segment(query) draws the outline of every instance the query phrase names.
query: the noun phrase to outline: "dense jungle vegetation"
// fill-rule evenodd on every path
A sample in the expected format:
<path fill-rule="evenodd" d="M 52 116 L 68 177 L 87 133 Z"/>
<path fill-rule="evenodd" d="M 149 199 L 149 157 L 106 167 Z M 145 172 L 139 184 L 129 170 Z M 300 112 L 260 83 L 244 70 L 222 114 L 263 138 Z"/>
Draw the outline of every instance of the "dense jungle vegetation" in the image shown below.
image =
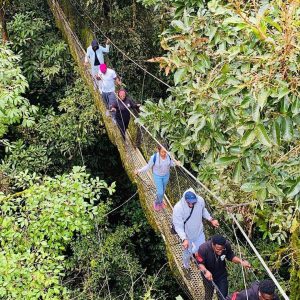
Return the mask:
<path fill-rule="evenodd" d="M 119 297 L 129 299 L 174 299 L 182 292 L 173 278 L 166 262 L 164 245 L 148 224 L 136 196 L 124 206 L 110 214 L 112 209 L 117 207 L 135 193 L 136 188 L 130 183 L 124 171 L 117 151 L 108 138 L 92 98 L 77 71 L 66 44 L 55 26 L 53 17 L 46 1 L 33 0 L 29 1 L 1 1 L 6 24 L 2 31 L 0 62 L 0 136 L 1 140 L 0 153 L 1 157 L 0 174 L 1 181 L 0 252 L 0 299 L 115 299 Z"/>
<path fill-rule="evenodd" d="M 232 208 L 256 246 L 273 271 L 278 274 L 291 299 L 300 299 L 300 223 L 299 219 L 300 199 L 300 95 L 300 6 L 299 1 L 263 0 L 239 1 L 163 0 L 83 0 L 73 1 L 61 0 L 60 3 L 74 24 L 85 48 L 95 35 L 104 44 L 105 38 L 82 13 L 88 14 L 117 45 L 142 65 L 172 86 L 169 90 L 139 69 L 114 49 L 108 56 L 108 61 L 118 72 L 135 99 L 143 103 L 141 121 L 158 136 L 168 141 L 172 152 L 208 186 L 225 200 Z M 182 293 L 166 264 L 165 251 L 162 241 L 149 226 L 141 208 L 137 196 L 116 212 L 108 213 L 134 194 L 136 189 L 125 175 L 117 150 L 110 142 L 93 100 L 75 66 L 67 46 L 57 29 L 46 0 L 0 0 L 0 13 L 2 34 L 0 54 L 0 206 L 0 299 L 118 299 L 173 299 Z M 218 203 L 212 202 L 216 210 L 222 210 Z"/>

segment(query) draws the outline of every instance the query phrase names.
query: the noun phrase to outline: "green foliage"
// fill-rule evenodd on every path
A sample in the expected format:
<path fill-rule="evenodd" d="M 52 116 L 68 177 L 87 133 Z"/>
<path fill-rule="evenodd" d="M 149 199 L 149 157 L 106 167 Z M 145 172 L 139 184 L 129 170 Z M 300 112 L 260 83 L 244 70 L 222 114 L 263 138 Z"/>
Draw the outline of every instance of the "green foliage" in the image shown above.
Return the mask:
<path fill-rule="evenodd" d="M 104 225 L 95 223 L 95 230 L 90 234 L 79 239 L 72 243 L 71 248 L 73 255 L 68 262 L 67 275 L 64 280 L 69 289 L 73 291 L 72 297 L 78 297 L 78 299 L 115 299 L 121 298 L 128 299 L 168 299 L 172 296 L 178 294 L 178 289 L 170 277 L 170 272 L 166 266 L 166 262 L 161 268 L 162 262 L 165 262 L 164 254 L 165 252 L 161 239 L 154 234 L 146 220 L 142 209 L 134 198 L 133 201 L 124 206 L 110 215 L 109 221 Z M 118 200 L 122 202 L 123 200 L 114 195 L 114 205 L 118 206 Z M 76 274 L 76 280 L 74 280 L 74 274 Z"/>
<path fill-rule="evenodd" d="M 15 174 L 27 170 L 32 173 L 35 172 L 40 173 L 44 173 L 48 169 L 51 164 L 51 161 L 47 155 L 47 148 L 41 145 L 29 145 L 27 148 L 23 140 L 19 140 L 14 142 L 3 141 L 7 154 L 5 158 L 1 167 L 1 170 L 9 174 Z"/>
<path fill-rule="evenodd" d="M 114 184 L 107 186 L 104 182 L 91 179 L 82 168 L 71 171 L 73 166 L 79 164 L 85 165 L 94 175 L 99 175 L 108 182 L 118 179 L 118 190 L 113 199 L 114 207 L 119 206 L 131 191 L 131 186 L 122 169 L 117 150 L 110 143 L 102 128 L 99 114 L 83 81 L 77 78 L 70 68 L 69 55 L 66 45 L 55 31 L 51 20 L 51 16 L 45 7 L 45 1 L 17 1 L 12 3 L 9 9 L 10 16 L 9 31 L 13 49 L 21 55 L 20 65 L 29 83 L 29 87 L 25 92 L 31 103 L 39 103 L 40 107 L 33 127 L 25 129 L 19 126 L 11 126 L 9 132 L 1 142 L 5 149 L 1 148 L 2 161 L 1 170 L 10 180 L 10 190 L 22 191 L 13 195 L 1 196 L 1 211 L 0 298 L 11 299 L 68 299 L 72 297 L 80 299 L 111 299 L 123 294 L 124 298 L 163 299 L 167 297 L 163 290 L 169 290 L 177 294 L 178 289 L 176 283 L 170 277 L 170 271 L 166 267 L 162 240 L 154 234 L 147 222 L 137 199 L 121 211 L 117 210 L 107 218 L 105 215 L 111 202 L 103 203 L 103 199 L 114 190 Z M 145 28 L 150 33 L 145 37 L 136 31 L 125 46 L 134 48 L 137 54 L 141 48 L 153 51 L 144 41 L 151 36 L 156 38 L 152 30 L 137 23 L 138 30 Z M 122 13 L 115 11 L 112 16 L 117 17 L 120 24 L 131 24 L 131 3 L 127 2 Z M 136 77 L 136 70 L 128 67 L 132 77 Z M 123 40 L 123 30 L 119 29 L 116 33 Z M 163 263 L 165 267 L 157 274 Z M 83 28 L 79 28 L 82 33 L 87 31 Z M 72 172 L 68 175 L 53 176 Z M 152 19 L 148 16 L 147 23 Z M 132 80 L 132 85 L 138 84 Z"/>
<path fill-rule="evenodd" d="M 80 299 L 92 298 L 92 295 L 97 295 L 97 299 L 105 299 L 109 289 L 113 300 L 119 296 L 130 298 L 130 294 L 134 292 L 136 296 L 142 293 L 141 285 L 137 283 L 138 288 L 132 286 L 144 271 L 142 270 L 138 260 L 133 251 L 133 245 L 130 240 L 135 230 L 128 227 L 120 226 L 114 232 L 110 232 L 101 228 L 97 227 L 94 234 L 77 241 L 72 248 L 74 255 L 71 263 L 72 269 L 76 269 L 81 275 L 82 279 L 78 291 L 73 286 L 74 293 L 80 295 Z M 129 293 L 127 297 L 125 295 Z"/>
<path fill-rule="evenodd" d="M 102 132 L 99 127 L 100 119 L 92 98 L 81 79 L 77 79 L 74 84 L 67 90 L 64 98 L 57 101 L 59 113 L 55 113 L 53 109 L 47 109 L 40 114 L 37 118 L 35 126 L 29 130 L 21 131 L 22 139 L 12 142 L 4 141 L 5 149 L 7 153 L 3 160 L 1 169 L 14 178 L 19 172 L 28 170 L 29 173 L 49 174 L 69 168 L 70 162 L 82 164 L 82 156 L 86 150 L 97 141 L 98 137 Z"/>
<path fill-rule="evenodd" d="M 70 174 L 58 176 L 54 178 L 44 177 L 42 184 L 33 184 L 28 189 L 16 194 L 0 197 L 1 209 L 0 222 L 1 226 L 0 279 L 0 294 L 2 298 L 11 299 L 67 299 L 67 290 L 59 283 L 64 273 L 64 263 L 66 247 L 73 237 L 75 232 L 84 235 L 90 232 L 93 226 L 91 221 L 97 216 L 101 223 L 103 219 L 103 215 L 108 208 L 103 204 L 97 206 L 93 204 L 101 198 L 102 190 L 108 189 L 107 184 L 97 178 L 93 179 L 86 174 L 84 168 L 74 167 Z"/>
<path fill-rule="evenodd" d="M 21 70 L 18 64 L 20 59 L 20 57 L 14 54 L 7 45 L 0 44 L 0 49 L 0 118 L 0 139 L 8 130 L 8 126 L 12 124 L 20 124 L 25 127 L 29 127 L 34 124 L 34 120 L 33 116 L 37 110 L 36 106 L 31 106 L 28 100 L 22 96 L 28 87 L 27 79 L 22 74 Z"/>
<path fill-rule="evenodd" d="M 168 14 L 173 16 L 168 28 L 162 33 L 161 45 L 168 55 L 155 58 L 167 74 L 172 71 L 175 86 L 170 89 L 171 95 L 166 99 L 159 101 L 158 106 L 148 100 L 141 115 L 142 121 L 156 133 L 164 136 L 171 144 L 171 149 L 183 160 L 193 168 L 210 188 L 218 192 L 226 201 L 235 203 L 253 199 L 257 205 L 254 227 L 255 234 L 260 230 L 262 238 L 270 240 L 277 244 L 277 249 L 290 241 L 290 230 L 292 222 L 299 219 L 299 175 L 300 107 L 299 22 L 300 6 L 299 1 L 225 1 L 215 0 L 209 1 L 169 1 Z M 245 221 L 253 214 L 252 207 L 243 211 Z M 202 170 L 211 171 L 202 175 Z M 144 0 L 146 6 L 152 2 Z"/>
<path fill-rule="evenodd" d="M 30 88 L 30 93 L 35 95 L 37 97 L 44 97 L 48 93 L 53 93 L 52 96 L 56 94 L 56 85 L 66 82 L 66 79 L 70 71 L 70 54 L 66 51 L 67 47 L 66 43 L 54 32 L 49 21 L 37 16 L 36 12 L 30 11 L 15 14 L 13 18 L 8 24 L 8 28 L 11 39 L 13 50 L 20 53 L 22 58 L 21 62 L 23 67 L 24 74 L 29 82 Z"/>
<path fill-rule="evenodd" d="M 147 63 L 148 59 L 161 53 L 158 36 L 161 30 L 159 21 L 159 15 L 152 14 L 151 10 L 144 7 L 135 1 L 128 1 L 120 0 L 111 2 L 90 0 L 92 1 L 82 0 L 76 2 L 76 4 L 69 5 L 75 16 L 75 20 L 71 20 L 76 23 L 80 22 L 81 26 L 75 27 L 80 37 L 81 41 L 86 41 L 86 36 L 82 27 L 86 27 L 90 29 L 95 26 L 90 23 L 86 19 L 84 23 L 76 17 L 77 12 L 74 6 L 78 8 L 80 12 L 85 11 L 87 15 L 91 17 L 105 35 L 111 38 L 114 43 L 119 47 L 128 55 L 138 61 L 140 65 L 158 76 L 159 68 L 155 65 Z M 134 97 L 138 101 L 142 101 L 148 97 L 157 99 L 164 94 L 165 87 L 159 84 L 150 76 L 145 76 L 144 72 L 134 64 L 127 59 L 112 46 L 110 53 L 106 55 L 105 59 L 117 72 L 122 78 L 122 80 L 128 90 Z M 94 30 L 94 36 L 98 39 L 100 43 L 104 43 L 105 39 L 98 30 Z M 124 28 L 129 29 L 124 34 Z M 91 40 L 87 42 L 90 44 Z"/>

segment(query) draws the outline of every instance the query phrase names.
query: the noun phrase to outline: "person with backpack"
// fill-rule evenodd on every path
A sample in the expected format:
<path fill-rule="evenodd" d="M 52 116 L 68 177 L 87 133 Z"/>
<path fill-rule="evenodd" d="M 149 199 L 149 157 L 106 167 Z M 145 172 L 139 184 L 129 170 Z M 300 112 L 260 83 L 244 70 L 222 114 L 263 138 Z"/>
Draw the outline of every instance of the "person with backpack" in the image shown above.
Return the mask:
<path fill-rule="evenodd" d="M 193 254 L 197 252 L 201 244 L 205 243 L 205 237 L 203 224 L 202 219 L 208 220 L 215 229 L 220 226 L 218 220 L 212 218 L 205 206 L 205 202 L 203 198 L 195 193 L 195 191 L 191 188 L 190 188 L 184 192 L 182 197 L 179 202 L 176 203 L 173 210 L 173 226 L 174 230 L 178 235 L 182 241 L 183 249 L 184 247 L 183 258 L 183 262 L 184 272 L 187 279 L 190 279 L 190 259 Z"/>
<path fill-rule="evenodd" d="M 279 300 L 279 296 L 275 294 L 275 285 L 273 281 L 269 279 L 266 279 L 259 282 L 255 282 L 247 289 L 240 292 L 235 292 L 231 295 L 226 298 L 226 300 Z"/>
<path fill-rule="evenodd" d="M 112 104 L 111 111 L 113 111 L 116 113 L 115 116 L 116 122 L 121 132 L 123 138 L 125 141 L 125 134 L 129 124 L 131 115 L 130 114 L 129 109 L 136 109 L 138 112 L 140 106 L 141 105 L 137 104 L 129 97 L 124 89 L 120 89 L 118 92 L 116 101 Z"/>
<path fill-rule="evenodd" d="M 154 210 L 159 211 L 167 206 L 163 201 L 164 194 L 169 180 L 170 174 L 170 168 L 180 164 L 178 161 L 171 159 L 170 155 L 167 152 L 165 144 L 164 146 L 158 145 L 158 152 L 152 155 L 147 165 L 140 169 L 135 171 L 136 175 L 147 171 L 152 168 L 153 173 L 153 177 L 156 188 L 156 199 L 154 203 Z"/>
<path fill-rule="evenodd" d="M 110 41 L 107 39 L 105 47 L 100 46 L 97 40 L 95 38 L 91 43 L 91 44 L 87 49 L 85 57 L 84 66 L 88 66 L 89 63 L 91 67 L 91 73 L 92 77 L 96 78 L 98 74 L 100 64 L 104 64 L 104 53 L 108 53 L 109 51 L 109 45 Z"/>

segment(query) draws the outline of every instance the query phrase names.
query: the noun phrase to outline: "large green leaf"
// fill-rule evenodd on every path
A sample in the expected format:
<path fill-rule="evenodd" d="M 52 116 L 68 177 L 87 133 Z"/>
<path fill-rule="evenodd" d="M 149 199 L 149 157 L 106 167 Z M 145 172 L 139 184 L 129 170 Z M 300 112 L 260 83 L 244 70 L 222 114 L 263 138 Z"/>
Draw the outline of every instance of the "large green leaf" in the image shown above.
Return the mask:
<path fill-rule="evenodd" d="M 258 124 L 255 129 L 256 135 L 259 141 L 263 144 L 268 147 L 271 147 L 272 145 L 272 143 L 263 124 Z"/>
<path fill-rule="evenodd" d="M 257 97 L 257 101 L 260 108 L 261 110 L 264 107 L 267 101 L 268 97 L 270 93 L 268 90 L 262 90 L 258 93 Z"/>
<path fill-rule="evenodd" d="M 247 147 L 252 144 L 252 143 L 254 140 L 256 136 L 256 134 L 255 130 L 251 129 L 247 131 L 242 138 L 241 142 L 243 147 Z"/>
<path fill-rule="evenodd" d="M 246 182 L 248 183 L 244 183 L 241 187 L 241 191 L 242 190 L 246 192 L 250 192 L 257 191 L 261 189 L 261 185 L 259 183 L 255 182 Z"/>
<path fill-rule="evenodd" d="M 187 71 L 186 68 L 183 68 L 179 69 L 175 72 L 174 77 L 174 81 L 175 85 L 179 85 L 178 84 L 181 80 L 186 74 Z"/>
<path fill-rule="evenodd" d="M 233 175 L 233 180 L 235 183 L 239 183 L 241 181 L 241 177 L 242 165 L 240 161 L 236 164 Z"/>
<path fill-rule="evenodd" d="M 239 158 L 236 156 L 227 156 L 219 158 L 216 162 L 217 165 L 221 165 L 224 166 L 229 165 L 238 160 Z"/>
<path fill-rule="evenodd" d="M 282 128 L 283 138 L 285 141 L 290 141 L 293 137 L 293 129 L 292 120 L 288 117 L 284 118 L 281 121 Z"/>
<path fill-rule="evenodd" d="M 276 145 L 281 145 L 281 136 L 280 127 L 277 121 L 275 121 L 274 123 L 273 121 L 272 130 L 272 135 L 274 143 L 278 144 Z"/>
<path fill-rule="evenodd" d="M 258 103 L 254 103 L 252 109 L 252 118 L 254 122 L 258 123 L 260 120 L 260 107 Z"/>
<path fill-rule="evenodd" d="M 292 198 L 299 194 L 300 192 L 300 176 L 295 183 L 291 188 L 289 191 L 288 195 L 287 196 L 287 197 Z"/>

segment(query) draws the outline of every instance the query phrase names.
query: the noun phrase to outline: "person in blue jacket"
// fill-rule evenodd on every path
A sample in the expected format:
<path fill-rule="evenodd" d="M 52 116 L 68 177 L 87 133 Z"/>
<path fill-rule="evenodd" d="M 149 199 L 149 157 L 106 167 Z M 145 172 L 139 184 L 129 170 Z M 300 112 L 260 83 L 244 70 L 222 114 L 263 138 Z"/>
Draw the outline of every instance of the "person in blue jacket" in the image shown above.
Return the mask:
<path fill-rule="evenodd" d="M 135 171 L 136 175 L 147 171 L 152 168 L 153 173 L 153 177 L 157 192 L 156 193 L 156 198 L 154 204 L 154 210 L 159 211 L 167 206 L 163 201 L 164 194 L 169 180 L 170 174 L 170 167 L 181 164 L 177 161 L 172 159 L 171 158 L 166 149 L 167 149 L 165 145 L 164 146 L 158 145 L 158 152 L 152 155 L 147 165 L 142 168 Z"/>
<path fill-rule="evenodd" d="M 104 53 L 108 53 L 109 51 L 109 45 L 110 41 L 107 39 L 105 48 L 101 46 L 95 38 L 87 49 L 84 63 L 86 67 L 89 63 L 91 67 L 91 73 L 93 77 L 96 77 L 99 71 L 99 66 L 104 63 Z"/>

